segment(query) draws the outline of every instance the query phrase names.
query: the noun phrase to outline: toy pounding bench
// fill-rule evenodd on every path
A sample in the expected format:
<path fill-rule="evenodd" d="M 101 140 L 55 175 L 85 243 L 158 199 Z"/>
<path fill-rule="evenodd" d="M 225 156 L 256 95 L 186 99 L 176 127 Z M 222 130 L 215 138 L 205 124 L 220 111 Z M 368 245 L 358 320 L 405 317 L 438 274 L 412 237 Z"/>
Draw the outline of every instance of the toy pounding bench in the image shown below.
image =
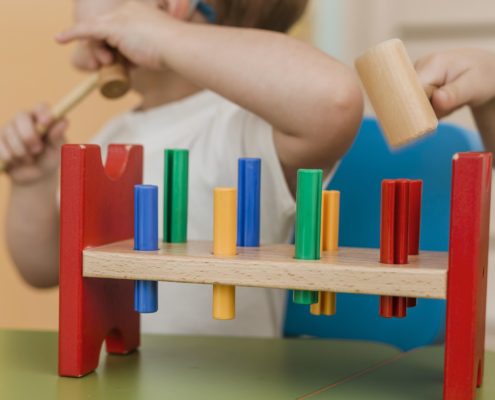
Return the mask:
<path fill-rule="evenodd" d="M 404 317 L 417 298 L 447 299 L 447 318 L 444 372 L 444 399 L 474 399 L 476 387 L 482 384 L 483 370 L 490 194 L 492 160 L 490 153 L 460 153 L 454 157 L 451 205 L 450 247 L 448 253 L 417 251 L 421 194 L 421 181 L 385 180 L 382 186 L 381 249 L 338 248 L 338 193 L 321 191 L 321 170 L 300 170 L 298 176 L 296 244 L 259 245 L 259 161 L 255 159 L 239 160 L 238 202 L 235 189 L 215 189 L 214 194 L 214 242 L 187 242 L 187 160 L 181 152 L 165 152 L 164 243 L 157 243 L 156 187 L 142 185 L 143 152 L 141 146 L 109 145 L 106 165 L 102 166 L 100 148 L 95 145 L 65 145 L 62 151 L 59 375 L 78 377 L 89 373 L 97 367 L 101 345 L 105 340 L 108 353 L 127 354 L 140 345 L 139 312 L 156 311 L 156 281 L 213 284 L 213 316 L 218 319 L 229 319 L 235 316 L 235 286 L 293 289 L 295 303 L 310 305 L 312 314 L 331 315 L 335 312 L 335 292 L 375 294 L 382 296 L 378 312 L 384 317 Z"/>

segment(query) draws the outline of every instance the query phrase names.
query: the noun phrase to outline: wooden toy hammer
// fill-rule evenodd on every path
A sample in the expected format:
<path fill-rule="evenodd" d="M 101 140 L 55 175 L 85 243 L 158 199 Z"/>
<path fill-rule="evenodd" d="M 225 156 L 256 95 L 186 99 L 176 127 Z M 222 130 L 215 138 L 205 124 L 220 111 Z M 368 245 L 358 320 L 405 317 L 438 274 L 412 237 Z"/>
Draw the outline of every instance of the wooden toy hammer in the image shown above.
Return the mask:
<path fill-rule="evenodd" d="M 83 81 L 62 99 L 58 103 L 54 105 L 51 111 L 54 122 L 58 121 L 64 117 L 98 87 L 103 96 L 109 99 L 114 99 L 122 96 L 126 94 L 130 88 L 130 83 L 128 73 L 121 61 L 111 65 L 102 67 L 99 71 L 92 74 Z M 38 126 L 37 131 L 43 137 L 49 128 L 45 126 Z M 4 172 L 8 165 L 0 160 L 0 172 Z"/>
<path fill-rule="evenodd" d="M 371 48 L 355 61 L 356 68 L 389 144 L 393 147 L 398 147 L 417 139 L 435 130 L 438 125 L 438 121 L 429 99 L 436 87 L 430 86 L 424 88 L 421 84 L 402 41 L 398 39 L 391 39 Z"/>

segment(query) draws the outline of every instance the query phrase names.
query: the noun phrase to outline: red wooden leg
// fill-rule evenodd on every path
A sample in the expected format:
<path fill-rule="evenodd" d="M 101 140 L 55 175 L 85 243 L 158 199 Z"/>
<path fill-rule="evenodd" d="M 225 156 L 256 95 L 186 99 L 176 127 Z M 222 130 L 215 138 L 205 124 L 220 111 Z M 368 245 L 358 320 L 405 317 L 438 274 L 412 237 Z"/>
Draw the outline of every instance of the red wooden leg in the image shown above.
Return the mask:
<path fill-rule="evenodd" d="M 105 170 L 102 165 L 99 147 L 94 145 L 65 145 L 62 151 L 61 206 L 60 298 L 59 337 L 59 375 L 81 377 L 97 368 L 101 344 L 106 340 L 108 352 L 122 354 L 130 352 L 139 347 L 139 316 L 133 309 L 133 281 L 82 278 L 82 252 L 84 248 L 126 239 L 133 237 L 133 186 L 142 182 L 142 148 L 138 146 L 113 145 L 109 147 Z"/>
<path fill-rule="evenodd" d="M 481 385 L 483 373 L 486 305 L 489 223 L 492 158 L 490 153 L 462 153 L 454 156 L 453 167 L 450 239 L 447 296 L 447 311 L 444 380 L 444 400 L 471 400 L 475 398 L 475 387 Z"/>

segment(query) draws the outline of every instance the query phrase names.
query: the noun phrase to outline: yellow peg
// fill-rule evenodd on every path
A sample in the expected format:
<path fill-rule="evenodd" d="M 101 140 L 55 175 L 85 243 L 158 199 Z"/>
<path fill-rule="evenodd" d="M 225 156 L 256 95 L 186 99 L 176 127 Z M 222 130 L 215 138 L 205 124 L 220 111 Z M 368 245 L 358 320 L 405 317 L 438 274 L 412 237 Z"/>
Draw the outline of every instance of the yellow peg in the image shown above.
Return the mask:
<path fill-rule="evenodd" d="M 340 191 L 324 191 L 322 198 L 322 220 L 321 247 L 322 251 L 329 251 L 334 252 L 338 250 L 339 230 L 340 200 Z M 336 294 L 333 292 L 319 292 L 319 299 L 318 303 L 312 304 L 310 307 L 311 314 L 316 315 L 322 315 L 330 316 L 335 314 L 336 310 Z"/>
<path fill-rule="evenodd" d="M 318 293 L 318 303 L 311 304 L 310 311 L 312 315 L 321 316 L 319 315 L 331 316 L 336 313 L 336 293 L 332 292 L 323 291 Z"/>
<path fill-rule="evenodd" d="M 231 320 L 235 318 L 235 286 L 228 285 L 214 284 L 213 287 L 213 309 L 212 314 L 214 319 L 221 320 Z"/>
<path fill-rule="evenodd" d="M 237 190 L 233 188 L 216 188 L 214 191 L 214 210 L 213 243 L 213 254 L 217 256 L 236 256 L 237 222 Z M 235 286 L 216 284 L 213 285 L 213 318 L 220 320 L 230 320 L 235 318 Z"/>

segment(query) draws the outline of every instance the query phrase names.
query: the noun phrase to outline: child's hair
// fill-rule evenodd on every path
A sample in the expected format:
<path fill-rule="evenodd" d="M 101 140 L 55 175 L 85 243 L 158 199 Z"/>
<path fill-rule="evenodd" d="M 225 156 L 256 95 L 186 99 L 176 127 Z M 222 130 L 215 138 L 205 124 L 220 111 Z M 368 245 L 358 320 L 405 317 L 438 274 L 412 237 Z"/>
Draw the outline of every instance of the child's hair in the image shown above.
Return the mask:
<path fill-rule="evenodd" d="M 210 0 L 207 2 L 213 5 L 217 14 L 217 23 L 221 25 L 242 27 L 263 29 L 281 32 L 286 32 L 297 22 L 304 12 L 309 0 Z"/>

